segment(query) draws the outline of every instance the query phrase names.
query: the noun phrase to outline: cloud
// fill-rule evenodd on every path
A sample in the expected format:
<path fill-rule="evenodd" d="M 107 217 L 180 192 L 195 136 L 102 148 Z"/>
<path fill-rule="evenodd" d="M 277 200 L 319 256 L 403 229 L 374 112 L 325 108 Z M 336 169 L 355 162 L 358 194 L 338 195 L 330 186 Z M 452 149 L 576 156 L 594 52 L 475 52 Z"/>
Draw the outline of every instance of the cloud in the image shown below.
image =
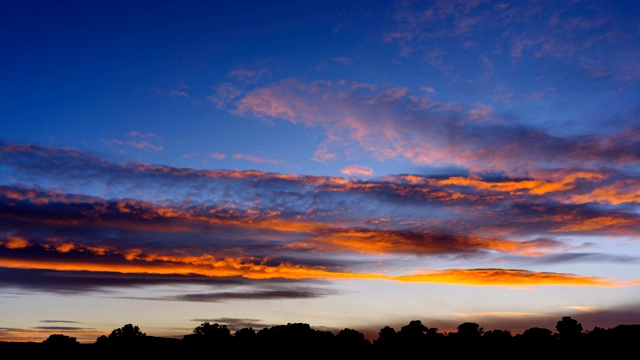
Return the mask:
<path fill-rule="evenodd" d="M 95 330 L 93 329 L 88 329 L 81 327 L 58 326 L 57 326 L 37 326 L 39 327 L 34 327 L 34 329 L 43 330 L 48 330 L 54 332 L 65 332 L 69 331 L 86 330 Z"/>
<path fill-rule="evenodd" d="M 0 284 L 6 288 L 44 290 L 54 292 L 79 293 L 90 291 L 112 292 L 119 287 L 183 283 L 221 287 L 236 283 L 249 286 L 246 291 L 215 290 L 197 293 L 210 300 L 261 293 L 250 286 L 278 281 L 309 281 L 374 279 L 388 281 L 415 281 L 479 286 L 547 285 L 604 286 L 632 286 L 632 281 L 624 284 L 606 275 L 597 277 L 534 271 L 523 267 L 563 262 L 594 262 L 632 263 L 638 260 L 601 252 L 597 240 L 590 242 L 589 253 L 584 252 L 584 242 L 567 241 L 567 235 L 605 236 L 622 243 L 640 231 L 640 217 L 633 211 L 635 200 L 599 202 L 577 201 L 599 189 L 635 188 L 640 179 L 618 171 L 574 169 L 534 171 L 530 177 L 510 177 L 506 175 L 429 176 L 405 174 L 367 180 L 248 171 L 204 170 L 137 163 L 113 164 L 91 153 L 71 149 L 12 144 L 0 144 L 0 170 L 10 175 L 0 187 Z M 448 270 L 424 269 L 424 258 L 454 263 L 464 258 L 488 265 L 471 271 L 452 267 Z M 402 258 L 403 270 L 389 273 L 380 269 L 392 269 Z M 272 296 L 286 296 L 288 290 L 277 287 Z M 509 268 L 495 269 L 496 262 L 512 264 Z"/>
<path fill-rule="evenodd" d="M 487 104 L 460 104 L 433 100 L 421 90 L 401 88 L 381 88 L 357 83 L 322 81 L 303 83 L 294 79 L 287 79 L 267 86 L 255 88 L 227 105 L 235 115 L 265 119 L 278 119 L 312 128 L 317 127 L 324 129 L 326 137 L 317 148 L 316 158 L 325 161 L 337 158 L 341 154 L 365 154 L 374 156 L 377 160 L 408 159 L 419 165 L 458 166 L 467 168 L 476 173 L 504 171 L 510 174 L 522 174 L 529 170 L 562 167 L 580 167 L 594 169 L 606 166 L 621 169 L 639 160 L 637 154 L 627 150 L 638 146 L 638 127 L 631 125 L 611 135 L 569 136 L 560 137 L 544 130 L 515 123 L 507 123 Z"/>
<path fill-rule="evenodd" d="M 28 291 L 44 291 L 49 293 L 68 294 L 81 294 L 99 292 L 105 294 L 114 294 L 116 289 L 133 288 L 138 288 L 142 286 L 155 286 L 175 284 L 181 284 L 204 285 L 210 287 L 218 287 L 222 288 L 230 286 L 248 285 L 247 280 L 232 277 L 222 278 L 210 278 L 197 275 L 183 275 L 175 274 L 169 275 L 140 273 L 136 274 L 124 274 L 116 272 L 105 272 L 84 270 L 80 271 L 28 268 L 22 268 L 0 267 L 0 288 Z M 55 268 L 52 264 L 49 268 Z"/>
<path fill-rule="evenodd" d="M 635 81 L 639 72 L 630 70 L 636 68 L 640 59 L 626 51 L 637 39 L 629 30 L 635 27 L 630 18 L 622 18 L 608 9 L 602 7 L 594 8 L 589 4 L 565 2 L 540 4 L 527 2 L 503 4 L 482 1 L 464 2 L 436 1 L 427 3 L 415 2 L 405 2 L 397 6 L 394 16 L 395 24 L 387 30 L 382 40 L 397 45 L 401 56 L 413 56 L 425 58 L 437 69 L 455 81 L 462 78 L 470 82 L 481 82 L 487 76 L 459 58 L 458 54 L 462 51 L 471 59 L 476 55 L 496 63 L 511 62 L 510 70 L 530 76 L 533 68 L 532 63 L 546 63 L 544 69 L 549 69 L 549 63 L 555 63 L 574 68 L 582 68 L 594 76 L 605 76 L 624 82 Z M 488 57 L 489 52 L 493 60 Z"/>
<path fill-rule="evenodd" d="M 560 285 L 577 286 L 614 286 L 616 285 L 606 282 L 610 279 L 595 278 L 576 276 L 572 274 L 550 273 L 547 272 L 543 273 L 514 269 L 448 269 L 450 270 L 434 271 L 412 275 L 395 276 L 396 280 L 405 282 L 428 282 L 467 285 L 494 286 L 529 286 L 533 284 L 540 285 L 551 285 L 556 286 Z"/>
<path fill-rule="evenodd" d="M 41 320 L 38 322 L 49 323 L 79 323 L 78 321 L 62 320 Z"/>
<path fill-rule="evenodd" d="M 143 133 L 139 131 L 133 131 L 126 134 L 124 135 L 128 137 L 147 139 L 157 139 L 160 137 L 159 136 L 153 133 Z"/>
<path fill-rule="evenodd" d="M 252 162 L 261 163 L 274 164 L 278 164 L 282 161 L 257 156 L 250 154 L 243 154 L 237 153 L 232 155 L 233 160 L 234 159 L 239 159 L 248 161 Z"/>
<path fill-rule="evenodd" d="M 20 249 L 25 248 L 30 245 L 28 240 L 22 237 L 10 236 L 7 240 L 3 241 L 0 241 L 0 245 L 4 245 L 6 248 L 11 249 Z"/>
<path fill-rule="evenodd" d="M 213 152 L 215 153 L 209 153 L 208 152 L 207 157 L 219 160 L 226 158 L 226 154 L 221 153 L 217 153 Z"/>
<path fill-rule="evenodd" d="M 155 151 L 159 152 L 164 150 L 163 146 L 153 143 L 160 140 L 158 136 L 152 133 L 142 133 L 138 131 L 133 131 L 124 135 L 126 139 L 119 139 L 103 140 L 103 143 L 110 145 L 126 146 L 137 149 Z"/>
<path fill-rule="evenodd" d="M 367 166 L 359 165 L 351 165 L 347 167 L 346 167 L 341 170 L 341 173 L 347 175 L 360 175 L 369 176 L 373 175 L 373 169 Z"/>
<path fill-rule="evenodd" d="M 166 300 L 181 301 L 208 302 L 236 301 L 239 300 L 273 300 L 296 299 L 314 298 L 324 296 L 325 296 L 329 293 L 325 290 L 302 288 L 290 290 L 284 289 L 242 292 L 227 292 L 209 293 L 183 294 L 170 297 Z"/>
<path fill-rule="evenodd" d="M 255 83 L 263 77 L 271 75 L 271 72 L 263 68 L 256 69 L 252 68 L 238 68 L 230 71 L 227 76 L 230 78 L 236 79 L 244 82 L 251 83 Z"/>
<path fill-rule="evenodd" d="M 573 253 L 567 253 L 551 255 L 540 258 L 533 259 L 529 259 L 529 261 L 540 263 L 548 263 L 552 264 L 557 263 L 570 263 L 578 261 L 585 263 L 617 263 L 621 264 L 630 263 L 628 264 L 640 263 L 640 257 L 627 255 L 616 255 L 596 253 L 580 253 L 577 252 Z"/>
<path fill-rule="evenodd" d="M 167 94 L 171 97 L 182 97 L 189 98 L 189 94 L 186 92 L 182 90 L 172 90 Z"/>
<path fill-rule="evenodd" d="M 228 103 L 241 96 L 242 91 L 234 85 L 230 83 L 224 83 L 219 85 L 214 88 L 214 93 L 205 97 L 217 108 L 222 108 Z"/>

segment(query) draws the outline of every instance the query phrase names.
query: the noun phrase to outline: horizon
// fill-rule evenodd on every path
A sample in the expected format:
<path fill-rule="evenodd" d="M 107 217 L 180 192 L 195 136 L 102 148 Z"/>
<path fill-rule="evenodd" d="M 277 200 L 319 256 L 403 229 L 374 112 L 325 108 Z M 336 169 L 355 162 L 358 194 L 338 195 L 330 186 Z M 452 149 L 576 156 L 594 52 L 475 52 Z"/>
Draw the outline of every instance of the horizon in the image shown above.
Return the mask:
<path fill-rule="evenodd" d="M 583 329 L 579 332 L 585 336 L 589 335 L 595 330 L 611 330 L 618 327 L 625 326 L 640 326 L 640 324 L 619 324 L 610 328 L 604 328 L 596 325 L 591 329 L 583 328 L 580 322 L 568 316 L 558 320 L 553 328 L 535 327 L 530 327 L 519 333 L 514 333 L 508 329 L 486 329 L 480 324 L 469 321 L 459 324 L 454 331 L 443 331 L 437 328 L 430 328 L 417 319 L 412 320 L 406 324 L 402 325 L 396 328 L 386 325 L 382 326 L 377 333 L 367 332 L 362 332 L 357 329 L 347 327 L 340 329 L 328 329 L 323 327 L 319 327 L 306 323 L 296 323 L 276 324 L 256 329 L 250 326 L 241 328 L 229 328 L 226 324 L 222 323 L 205 321 L 197 326 L 188 334 L 157 336 L 145 333 L 143 328 L 135 324 L 130 323 L 114 329 L 100 336 L 93 341 L 87 339 L 79 340 L 62 332 L 54 332 L 44 339 L 47 339 L 53 335 L 60 335 L 74 339 L 81 344 L 91 344 L 99 342 L 101 337 L 109 338 L 116 330 L 121 330 L 128 326 L 136 329 L 142 336 L 184 340 L 189 335 L 195 334 L 195 330 L 205 325 L 218 325 L 229 330 L 229 335 L 233 338 L 238 330 L 252 329 L 256 335 L 262 330 L 269 330 L 273 328 L 294 325 L 308 325 L 311 330 L 323 332 L 329 332 L 335 336 L 342 330 L 354 330 L 362 334 L 367 341 L 372 345 L 380 336 L 380 331 L 384 328 L 389 327 L 397 333 L 401 331 L 404 326 L 409 326 L 416 321 L 427 329 L 435 329 L 436 333 L 446 336 L 458 334 L 460 325 L 472 324 L 477 325 L 479 335 L 483 335 L 489 331 L 502 331 L 507 333 L 513 337 L 521 336 L 526 330 L 537 329 L 549 330 L 549 336 L 559 336 L 559 332 L 556 327 L 560 322 L 565 320 L 574 321 L 576 325 Z M 10 340 L 4 340 L 4 342 L 17 342 Z M 34 341 L 22 341 L 25 342 L 36 342 Z"/>
<path fill-rule="evenodd" d="M 551 1 L 288 1 L 84 2 L 27 0 L 0 4 L 0 74 L 3 78 L 0 112 L 0 341 L 42 341 L 55 332 L 89 342 L 131 322 L 153 337 L 183 336 L 205 321 L 227 325 L 231 329 L 305 323 L 316 329 L 357 329 L 371 340 L 384 325 L 397 329 L 415 319 L 444 333 L 470 321 L 488 330 L 509 330 L 515 335 L 533 327 L 552 329 L 564 315 L 577 320 L 587 330 L 640 323 L 640 54 L 640 1 Z"/>

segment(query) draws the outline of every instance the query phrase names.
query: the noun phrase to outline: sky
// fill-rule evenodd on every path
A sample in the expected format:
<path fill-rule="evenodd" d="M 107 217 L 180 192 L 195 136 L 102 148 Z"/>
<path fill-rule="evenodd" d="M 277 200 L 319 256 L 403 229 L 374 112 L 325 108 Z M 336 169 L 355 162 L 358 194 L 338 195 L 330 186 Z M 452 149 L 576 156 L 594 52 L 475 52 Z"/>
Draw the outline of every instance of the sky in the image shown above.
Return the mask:
<path fill-rule="evenodd" d="M 203 322 L 226 324 L 232 331 L 301 322 L 323 330 L 357 329 L 373 340 L 384 325 L 399 328 L 415 319 L 442 332 L 455 332 L 459 323 L 475 322 L 486 330 L 501 329 L 517 334 L 532 327 L 554 328 L 563 315 L 576 319 L 587 330 L 640 323 L 640 9 L 638 1 L 193 1 L 1 1 L 0 9 L 0 341 L 41 341 L 58 332 L 88 343 L 128 323 L 149 335 L 181 338 Z"/>

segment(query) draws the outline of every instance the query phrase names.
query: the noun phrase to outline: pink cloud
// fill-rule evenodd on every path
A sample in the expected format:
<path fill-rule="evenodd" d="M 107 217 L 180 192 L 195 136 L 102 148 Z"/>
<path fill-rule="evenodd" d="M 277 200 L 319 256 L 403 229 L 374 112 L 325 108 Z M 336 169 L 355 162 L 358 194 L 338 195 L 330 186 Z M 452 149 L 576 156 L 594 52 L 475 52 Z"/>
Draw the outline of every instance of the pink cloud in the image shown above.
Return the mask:
<path fill-rule="evenodd" d="M 219 160 L 225 159 L 227 155 L 222 153 L 216 153 L 215 152 L 207 154 L 207 157 Z"/>
<path fill-rule="evenodd" d="M 161 146 L 159 146 L 149 143 L 151 142 L 146 141 L 142 140 L 144 141 L 131 141 L 126 143 L 131 147 L 139 149 L 157 151 L 161 151 L 165 149 Z"/>
<path fill-rule="evenodd" d="M 487 103 L 463 104 L 431 99 L 424 89 L 391 88 L 345 81 L 315 81 L 306 84 L 292 78 L 263 87 L 258 87 L 225 104 L 234 114 L 262 119 L 282 120 L 324 130 L 325 137 L 317 146 L 313 159 L 319 161 L 328 161 L 342 157 L 372 156 L 378 160 L 405 158 L 417 164 L 431 164 L 461 166 L 474 171 L 504 171 L 512 175 L 533 167 L 546 167 L 558 164 L 573 166 L 614 162 L 622 165 L 639 157 L 623 149 L 636 147 L 638 129 L 627 129 L 614 136 L 593 136 L 589 138 L 555 137 L 541 129 L 533 129 L 506 122 Z"/>
<path fill-rule="evenodd" d="M 341 170 L 341 173 L 347 175 L 360 175 L 369 176 L 373 175 L 373 170 L 372 168 L 368 166 L 358 165 L 351 165 L 346 167 Z"/>
<path fill-rule="evenodd" d="M 216 108 L 222 108 L 224 105 L 237 98 L 242 94 L 242 91 L 235 86 L 229 83 L 223 83 L 215 88 L 215 93 L 206 97 Z"/>

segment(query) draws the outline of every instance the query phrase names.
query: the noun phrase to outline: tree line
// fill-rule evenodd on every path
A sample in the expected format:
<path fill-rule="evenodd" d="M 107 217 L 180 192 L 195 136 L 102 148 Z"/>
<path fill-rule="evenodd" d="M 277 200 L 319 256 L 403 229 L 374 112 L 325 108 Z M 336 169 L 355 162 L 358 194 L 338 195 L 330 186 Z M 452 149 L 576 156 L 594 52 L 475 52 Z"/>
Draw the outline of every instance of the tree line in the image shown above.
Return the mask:
<path fill-rule="evenodd" d="M 624 353 L 640 339 L 640 324 L 629 325 L 623 324 L 607 329 L 595 326 L 593 330 L 585 330 L 577 320 L 567 316 L 557 322 L 555 332 L 546 328 L 533 327 L 513 336 L 509 330 L 484 330 L 478 323 L 466 322 L 459 325 L 456 332 L 447 333 L 426 326 L 419 320 L 414 320 L 397 330 L 389 326 L 381 328 L 376 339 L 370 341 L 360 332 L 354 329 L 344 328 L 335 334 L 329 331 L 314 329 L 307 323 L 291 323 L 264 328 L 257 331 L 250 326 L 233 332 L 224 324 L 205 322 L 194 328 L 191 334 L 185 335 L 182 339 L 148 336 L 136 325 L 128 324 L 96 339 L 94 343 L 80 344 L 76 338 L 62 334 L 53 334 L 41 343 L 0 343 L 0 353 L 7 354 L 16 351 L 23 355 L 59 355 L 69 357 L 122 357 L 133 356 L 182 357 L 190 355 L 231 355 L 245 357 L 272 355 L 282 358 L 320 357 L 345 358 L 393 358 L 398 356 L 444 352 L 458 356 L 490 355 L 494 358 L 511 357 L 524 351 L 529 355 L 550 356 L 557 355 L 568 356 L 591 355 L 604 351 L 610 356 L 617 352 Z"/>

